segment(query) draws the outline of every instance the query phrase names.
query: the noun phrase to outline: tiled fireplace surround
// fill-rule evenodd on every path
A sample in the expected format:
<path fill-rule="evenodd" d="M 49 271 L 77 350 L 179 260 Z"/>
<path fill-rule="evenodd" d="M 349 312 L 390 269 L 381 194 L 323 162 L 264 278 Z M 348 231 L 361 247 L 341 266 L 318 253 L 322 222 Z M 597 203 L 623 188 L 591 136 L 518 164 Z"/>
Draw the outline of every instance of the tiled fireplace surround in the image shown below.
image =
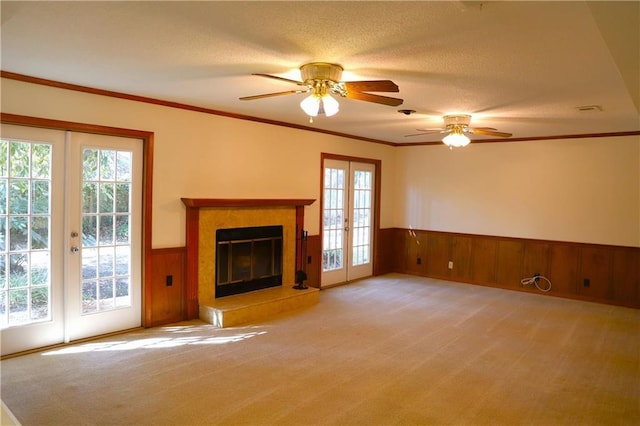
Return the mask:
<path fill-rule="evenodd" d="M 304 206 L 312 204 L 315 200 L 303 199 L 205 199 L 183 198 L 183 202 L 187 208 L 186 228 L 187 256 L 187 318 L 200 318 L 217 326 L 224 327 L 263 318 L 267 316 L 314 303 L 318 300 L 318 289 L 293 290 L 296 268 L 296 251 L 300 249 L 296 236 L 297 230 L 302 230 L 304 222 Z M 283 286 L 275 288 L 215 299 L 215 264 L 216 230 L 221 229 L 271 225 L 283 225 Z"/>

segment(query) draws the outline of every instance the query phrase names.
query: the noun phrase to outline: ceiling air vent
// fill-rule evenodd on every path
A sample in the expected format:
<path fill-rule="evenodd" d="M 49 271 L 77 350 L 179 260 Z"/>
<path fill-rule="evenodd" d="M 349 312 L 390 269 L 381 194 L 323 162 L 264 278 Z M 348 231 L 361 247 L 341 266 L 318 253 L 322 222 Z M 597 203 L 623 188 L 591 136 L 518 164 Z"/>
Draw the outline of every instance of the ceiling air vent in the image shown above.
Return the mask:
<path fill-rule="evenodd" d="M 583 106 L 579 106 L 575 108 L 580 112 L 602 112 L 603 108 L 599 105 L 585 105 Z"/>

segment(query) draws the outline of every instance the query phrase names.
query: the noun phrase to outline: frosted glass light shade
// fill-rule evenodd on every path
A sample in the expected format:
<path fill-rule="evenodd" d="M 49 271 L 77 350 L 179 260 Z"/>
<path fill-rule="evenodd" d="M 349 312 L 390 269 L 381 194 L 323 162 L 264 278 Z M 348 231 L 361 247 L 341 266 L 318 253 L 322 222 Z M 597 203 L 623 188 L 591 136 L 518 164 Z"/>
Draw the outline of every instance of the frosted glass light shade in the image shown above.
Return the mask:
<path fill-rule="evenodd" d="M 339 110 L 339 105 L 338 101 L 329 95 L 327 95 L 323 97 L 321 101 L 323 105 L 325 115 L 329 117 L 335 115 Z"/>
<path fill-rule="evenodd" d="M 314 117 L 320 114 L 324 114 L 327 116 L 334 116 L 339 110 L 339 102 L 329 95 L 319 96 L 314 93 L 303 100 L 300 104 L 303 111 L 308 115 Z"/>
<path fill-rule="evenodd" d="M 443 142 L 447 145 L 451 147 L 462 147 L 466 146 L 470 143 L 470 139 L 462 133 L 455 132 L 451 132 L 450 134 L 443 138 Z"/>

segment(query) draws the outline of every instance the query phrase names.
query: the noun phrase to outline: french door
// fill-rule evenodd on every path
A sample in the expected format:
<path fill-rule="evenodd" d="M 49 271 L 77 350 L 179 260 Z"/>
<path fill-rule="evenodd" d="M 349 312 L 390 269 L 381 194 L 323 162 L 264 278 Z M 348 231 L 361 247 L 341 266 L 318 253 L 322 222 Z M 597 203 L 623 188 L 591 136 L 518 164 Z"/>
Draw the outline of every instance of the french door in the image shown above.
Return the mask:
<path fill-rule="evenodd" d="M 322 259 L 321 286 L 325 286 L 350 281 L 372 275 L 373 271 L 373 248 L 375 177 L 375 164 L 329 159 L 325 159 L 323 171 L 323 196 L 322 209 L 323 221 L 322 238 L 323 242 Z"/>
<path fill-rule="evenodd" d="M 139 326 L 141 322 L 141 209 L 142 140 L 17 126 L 3 125 L 0 144 L 0 320 L 3 355 Z"/>

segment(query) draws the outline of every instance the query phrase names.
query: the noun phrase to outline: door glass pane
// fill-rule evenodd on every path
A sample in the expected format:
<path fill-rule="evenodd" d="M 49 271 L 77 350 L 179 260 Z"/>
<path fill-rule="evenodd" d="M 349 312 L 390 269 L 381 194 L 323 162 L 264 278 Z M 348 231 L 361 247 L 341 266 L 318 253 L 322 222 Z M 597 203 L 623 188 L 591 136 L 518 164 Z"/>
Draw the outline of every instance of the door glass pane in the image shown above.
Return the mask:
<path fill-rule="evenodd" d="M 353 195 L 354 203 L 351 222 L 352 228 L 352 265 L 354 266 L 366 264 L 370 262 L 370 251 L 371 220 L 372 180 L 372 173 L 368 171 L 356 170 L 354 173 L 354 193 Z"/>
<path fill-rule="evenodd" d="M 85 213 L 95 213 L 98 211 L 97 206 L 98 195 L 97 192 L 97 184 L 93 182 L 84 182 L 82 189 L 82 211 Z"/>
<path fill-rule="evenodd" d="M 344 206 L 345 174 L 343 169 L 325 168 L 324 187 L 323 235 L 323 271 L 329 271 L 343 268 L 343 235 L 345 223 L 344 222 Z"/>
<path fill-rule="evenodd" d="M 115 206 L 116 212 L 125 213 L 129 213 L 130 203 L 131 183 L 120 183 L 115 185 Z"/>
<path fill-rule="evenodd" d="M 114 211 L 114 185 L 111 183 L 100 183 L 100 192 L 99 196 L 100 202 L 100 213 L 110 213 Z"/>
<path fill-rule="evenodd" d="M 0 144 L 0 328 L 50 320 L 51 266 L 50 246 L 51 230 L 51 182 L 52 148 L 51 144 L 8 140 L 3 139 Z"/>
<path fill-rule="evenodd" d="M 131 239 L 130 230 L 132 205 L 130 183 L 132 173 L 131 152 L 87 148 L 83 150 L 82 215 L 82 313 L 86 314 L 111 310 L 131 306 Z"/>

